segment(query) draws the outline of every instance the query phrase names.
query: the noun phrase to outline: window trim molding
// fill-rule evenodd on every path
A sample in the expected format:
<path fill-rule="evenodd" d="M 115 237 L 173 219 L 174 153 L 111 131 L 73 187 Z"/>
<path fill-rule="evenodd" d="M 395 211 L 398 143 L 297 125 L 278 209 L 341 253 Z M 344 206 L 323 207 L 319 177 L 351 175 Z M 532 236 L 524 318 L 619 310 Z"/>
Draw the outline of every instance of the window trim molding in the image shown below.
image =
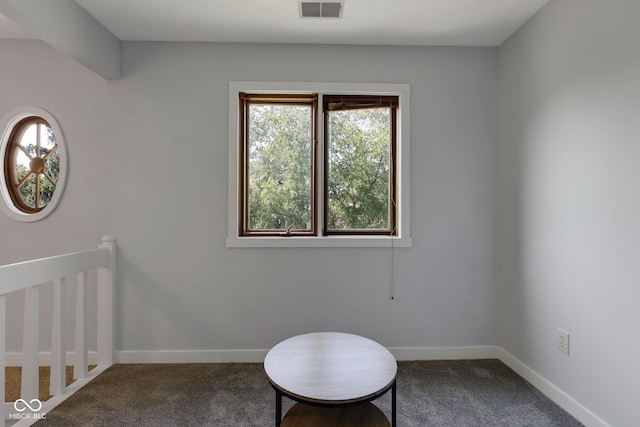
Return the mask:
<path fill-rule="evenodd" d="M 68 171 L 68 159 L 66 143 L 63 132 L 56 118 L 47 111 L 41 108 L 33 106 L 23 106 L 15 109 L 6 114 L 0 123 L 0 157 L 2 160 L 2 170 L 0 174 L 0 209 L 4 214 L 13 219 L 22 222 L 33 222 L 41 220 L 52 213 L 56 208 L 64 192 Z M 45 207 L 39 211 L 34 213 L 30 213 L 24 212 L 16 207 L 13 201 L 5 178 L 4 167 L 4 161 L 9 142 L 14 129 L 20 122 L 30 117 L 39 117 L 45 120 L 55 135 L 57 145 L 60 159 L 60 172 L 53 197 Z"/>
<path fill-rule="evenodd" d="M 410 218 L 410 85 L 395 83 L 343 83 L 321 82 L 273 82 L 229 81 L 228 160 L 228 210 L 226 248 L 303 247 L 411 247 Z M 253 236 L 247 237 L 239 235 L 239 187 L 241 181 L 239 138 L 239 96 L 241 92 L 260 93 L 306 93 L 358 95 L 399 95 L 397 159 L 399 159 L 397 181 L 399 191 L 398 198 L 398 236 L 348 235 L 323 235 L 304 237 L 267 236 L 263 237 Z M 318 167 L 322 168 L 324 164 L 324 150 L 318 150 Z M 322 210 L 321 206 L 316 206 L 318 224 L 323 224 Z M 324 140 L 323 129 L 318 129 L 318 141 Z M 318 108 L 319 114 L 318 120 L 323 121 L 321 108 Z M 325 189 L 317 188 L 321 195 Z M 319 186 L 324 185 L 318 181 Z"/>

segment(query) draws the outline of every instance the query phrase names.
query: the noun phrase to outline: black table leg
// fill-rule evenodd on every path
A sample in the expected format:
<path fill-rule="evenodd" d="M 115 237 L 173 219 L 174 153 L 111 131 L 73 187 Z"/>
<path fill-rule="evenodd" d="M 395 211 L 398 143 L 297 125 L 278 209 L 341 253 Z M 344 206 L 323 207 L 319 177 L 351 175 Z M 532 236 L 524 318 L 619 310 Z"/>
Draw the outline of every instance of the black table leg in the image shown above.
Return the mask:
<path fill-rule="evenodd" d="M 276 424 L 275 422 L 276 427 L 279 427 L 281 423 L 282 417 L 282 393 L 277 389 L 275 389 L 276 393 Z"/>
<path fill-rule="evenodd" d="M 392 387 L 392 427 L 396 427 L 396 380 L 394 380 Z"/>

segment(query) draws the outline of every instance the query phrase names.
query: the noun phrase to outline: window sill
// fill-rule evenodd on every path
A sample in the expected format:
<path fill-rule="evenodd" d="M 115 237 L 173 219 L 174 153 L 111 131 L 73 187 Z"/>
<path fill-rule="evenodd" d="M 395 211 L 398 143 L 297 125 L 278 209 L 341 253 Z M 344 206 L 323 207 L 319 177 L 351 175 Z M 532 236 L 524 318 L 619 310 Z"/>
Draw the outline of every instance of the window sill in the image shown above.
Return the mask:
<path fill-rule="evenodd" d="M 227 238 L 225 244 L 227 248 L 298 248 L 302 247 L 317 248 L 371 248 L 412 247 L 412 238 L 396 238 L 373 236 L 336 236 L 314 237 L 282 237 L 241 237 Z"/>

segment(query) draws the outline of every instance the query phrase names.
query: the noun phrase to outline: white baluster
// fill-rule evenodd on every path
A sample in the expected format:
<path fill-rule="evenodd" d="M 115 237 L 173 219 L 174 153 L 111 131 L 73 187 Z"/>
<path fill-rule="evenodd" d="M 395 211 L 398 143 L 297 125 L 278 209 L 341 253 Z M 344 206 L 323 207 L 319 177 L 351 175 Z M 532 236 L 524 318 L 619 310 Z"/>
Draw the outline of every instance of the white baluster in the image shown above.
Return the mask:
<path fill-rule="evenodd" d="M 51 350 L 52 354 L 50 382 L 50 393 L 52 396 L 63 393 L 66 388 L 65 333 L 64 322 L 64 304 L 66 292 L 66 278 L 62 278 L 54 281 L 53 307 L 51 341 Z"/>
<path fill-rule="evenodd" d="M 23 336 L 23 354 L 22 379 L 21 398 L 27 401 L 39 398 L 39 362 L 38 358 L 39 354 L 39 286 L 35 285 L 25 289 L 24 333 Z"/>
<path fill-rule="evenodd" d="M 76 311 L 75 349 L 74 379 L 78 379 L 85 378 L 88 372 L 87 367 L 87 341 L 86 337 L 87 333 L 86 320 L 87 293 L 86 291 L 88 279 L 88 271 L 77 274 L 77 288 Z"/>

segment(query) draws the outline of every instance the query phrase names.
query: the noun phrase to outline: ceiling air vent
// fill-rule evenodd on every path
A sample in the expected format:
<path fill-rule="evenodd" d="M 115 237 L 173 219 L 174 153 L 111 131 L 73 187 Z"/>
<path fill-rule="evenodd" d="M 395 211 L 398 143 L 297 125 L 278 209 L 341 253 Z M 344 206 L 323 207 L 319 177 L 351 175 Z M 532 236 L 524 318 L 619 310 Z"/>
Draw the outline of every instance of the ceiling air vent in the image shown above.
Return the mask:
<path fill-rule="evenodd" d="M 344 0 L 336 1 L 306 1 L 300 0 L 299 2 L 300 18 L 342 18 L 342 13 Z"/>

